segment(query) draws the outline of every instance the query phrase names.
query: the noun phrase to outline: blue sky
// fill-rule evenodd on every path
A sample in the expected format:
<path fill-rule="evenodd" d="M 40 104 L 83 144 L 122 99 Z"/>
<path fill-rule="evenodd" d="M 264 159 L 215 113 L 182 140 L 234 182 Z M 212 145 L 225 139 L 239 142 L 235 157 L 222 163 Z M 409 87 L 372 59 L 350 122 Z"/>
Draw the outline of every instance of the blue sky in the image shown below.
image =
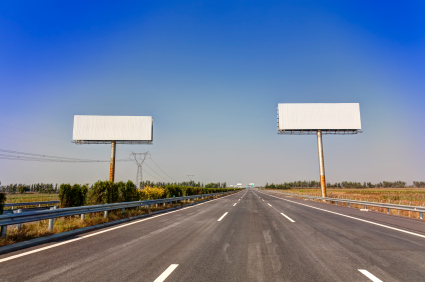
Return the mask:
<path fill-rule="evenodd" d="M 184 181 L 187 174 L 194 174 L 197 182 L 225 181 L 229 184 L 254 182 L 259 183 L 318 179 L 318 160 L 315 136 L 278 136 L 276 128 L 276 103 L 359 102 L 361 109 L 363 133 L 356 136 L 323 136 L 327 181 L 403 181 L 425 180 L 425 159 L 423 123 L 425 119 L 425 3 L 421 1 L 350 1 L 243 1 L 172 1 L 100 2 L 96 3 L 52 1 L 33 2 L 5 1 L 0 4 L 0 148 L 4 149 L 58 156 L 103 159 L 109 158 L 109 145 L 75 145 L 71 143 L 73 114 L 111 115 L 151 115 L 154 119 L 154 145 L 118 145 L 117 158 L 127 158 L 131 151 L 139 152 L 150 151 L 155 162 L 175 180 Z M 90 182 L 108 178 L 109 164 L 57 164 L 0 160 L 0 180 L 4 184 L 15 182 Z M 117 163 L 117 180 L 136 179 L 136 165 L 129 163 Z M 164 181 L 151 170 L 146 168 L 147 172 Z M 157 180 L 146 174 L 146 179 Z"/>

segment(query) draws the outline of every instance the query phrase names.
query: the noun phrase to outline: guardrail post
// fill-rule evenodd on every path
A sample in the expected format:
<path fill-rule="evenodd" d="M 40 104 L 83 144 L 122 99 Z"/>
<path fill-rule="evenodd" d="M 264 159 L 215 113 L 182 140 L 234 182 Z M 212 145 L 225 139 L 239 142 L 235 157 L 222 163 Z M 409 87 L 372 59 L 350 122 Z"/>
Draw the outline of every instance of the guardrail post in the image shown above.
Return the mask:
<path fill-rule="evenodd" d="M 364 209 L 367 209 L 367 205 L 364 205 Z"/>
<path fill-rule="evenodd" d="M 104 218 L 107 218 L 108 216 L 108 211 L 106 211 L 108 210 L 104 211 Z"/>
<path fill-rule="evenodd" d="M 157 203 L 155 207 L 156 207 L 157 209 L 158 205 Z"/>
<path fill-rule="evenodd" d="M 1 226 L 1 235 L 0 236 L 2 237 L 6 237 L 7 231 L 7 225 L 3 226 Z"/>
<path fill-rule="evenodd" d="M 125 213 L 125 208 L 123 208 L 122 211 L 122 213 Z"/>
<path fill-rule="evenodd" d="M 348 203 L 348 206 L 351 207 L 351 203 Z"/>
<path fill-rule="evenodd" d="M 22 213 L 22 209 L 17 209 L 19 210 L 14 211 L 14 213 Z M 20 229 L 21 225 L 22 224 L 18 224 L 16 225 L 17 229 Z"/>
<path fill-rule="evenodd" d="M 390 209 L 388 207 L 387 210 L 387 214 L 389 214 Z"/>
<path fill-rule="evenodd" d="M 85 214 L 81 214 L 81 221 L 84 221 L 85 219 Z"/>
<path fill-rule="evenodd" d="M 420 212 L 420 219 L 423 219 L 423 214 L 424 213 Z"/>
<path fill-rule="evenodd" d="M 54 220 L 52 217 L 50 220 L 49 218 L 48 229 L 50 232 L 53 231 L 53 226 Z M 53 207 L 51 207 L 50 210 L 55 210 L 58 208 L 55 206 Z"/>

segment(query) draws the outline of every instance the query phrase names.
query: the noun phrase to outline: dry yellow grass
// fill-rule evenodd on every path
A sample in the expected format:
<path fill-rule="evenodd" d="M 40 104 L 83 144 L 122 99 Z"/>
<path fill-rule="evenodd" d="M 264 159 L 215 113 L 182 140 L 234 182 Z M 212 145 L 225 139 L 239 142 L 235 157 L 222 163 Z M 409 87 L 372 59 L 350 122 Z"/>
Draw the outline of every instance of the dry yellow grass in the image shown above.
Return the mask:
<path fill-rule="evenodd" d="M 364 201 L 387 203 L 396 204 L 418 206 L 425 206 L 425 188 L 377 188 L 355 189 L 337 189 L 327 188 L 327 196 L 331 198 L 340 198 Z M 290 189 L 286 190 L 268 189 L 287 193 L 316 196 L 321 196 L 320 189 Z M 415 218 L 419 218 L 419 212 L 400 211 L 394 210 L 390 210 L 391 214 L 407 216 Z M 386 210 L 382 208 L 372 208 L 375 210 L 381 212 L 386 212 Z M 350 205 L 353 207 L 363 208 L 363 206 Z M 343 206 L 347 204 L 339 204 Z"/>
<path fill-rule="evenodd" d="M 11 194 L 7 193 L 6 196 L 6 203 L 10 203 L 29 202 L 50 201 L 52 201 L 59 200 L 58 195 L 59 194 L 50 194 L 36 193 L 16 194 Z"/>

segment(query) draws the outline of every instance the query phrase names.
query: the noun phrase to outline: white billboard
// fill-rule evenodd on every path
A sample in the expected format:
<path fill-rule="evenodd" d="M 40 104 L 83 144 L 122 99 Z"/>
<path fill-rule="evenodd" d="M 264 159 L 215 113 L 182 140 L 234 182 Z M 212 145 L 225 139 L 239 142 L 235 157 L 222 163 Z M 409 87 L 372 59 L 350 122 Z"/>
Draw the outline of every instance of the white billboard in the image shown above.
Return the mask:
<path fill-rule="evenodd" d="M 153 120 L 151 116 L 104 116 L 82 115 L 74 115 L 73 138 L 74 142 L 83 141 L 93 142 L 100 141 L 116 141 L 131 142 L 133 141 L 140 142 L 138 141 L 151 142 L 153 138 Z"/>
<path fill-rule="evenodd" d="M 360 108 L 358 103 L 278 103 L 278 130 L 361 130 Z"/>

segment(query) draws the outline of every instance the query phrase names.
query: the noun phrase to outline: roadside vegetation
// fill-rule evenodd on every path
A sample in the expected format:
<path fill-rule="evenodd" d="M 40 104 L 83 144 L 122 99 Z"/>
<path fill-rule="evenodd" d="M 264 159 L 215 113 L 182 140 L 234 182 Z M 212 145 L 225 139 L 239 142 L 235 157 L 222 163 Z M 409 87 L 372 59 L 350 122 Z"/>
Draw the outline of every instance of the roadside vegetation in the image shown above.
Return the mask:
<path fill-rule="evenodd" d="M 48 230 L 48 220 L 34 222 L 23 224 L 18 229 L 16 225 L 8 226 L 7 232 L 7 236 L 3 238 L 0 238 L 0 247 L 32 239 L 43 237 L 54 234 L 100 224 L 127 218 L 129 218 L 151 213 L 156 211 L 178 207 L 197 202 L 202 200 L 191 200 L 193 201 L 175 203 L 159 204 L 157 208 L 154 204 L 150 208 L 146 207 L 142 207 L 137 210 L 136 208 L 127 209 L 123 212 L 120 210 L 109 211 L 107 219 L 105 218 L 103 212 L 92 213 L 86 214 L 84 220 L 81 220 L 80 215 L 59 218 L 55 219 L 52 232 Z M 157 189 L 152 187 L 150 193 Z"/>
<path fill-rule="evenodd" d="M 144 189 L 138 189 L 131 181 L 123 182 L 99 181 L 90 186 L 86 184 L 81 185 L 60 184 L 57 194 L 33 193 L 16 194 L 14 193 L 8 194 L 0 193 L 0 215 L 3 208 L 3 203 L 31 202 L 59 200 L 61 208 L 89 205 L 94 205 L 145 200 L 149 200 L 223 192 L 239 190 L 234 188 L 211 188 L 173 185 L 153 186 L 145 186 Z M 47 227 L 49 221 L 47 220 L 22 224 L 19 228 L 16 225 L 12 226 L 8 226 L 7 233 L 5 238 L 0 238 L 0 246 L 7 245 L 27 240 L 76 229 L 122 219 L 150 213 L 154 211 L 180 206 L 195 202 L 200 200 L 189 201 L 170 204 L 163 204 L 156 206 L 135 208 L 127 209 L 123 212 L 120 210 L 109 211 L 107 219 L 103 212 L 86 214 L 84 220 L 81 220 L 80 215 L 59 218 L 54 221 L 53 231 L 49 231 Z"/>

